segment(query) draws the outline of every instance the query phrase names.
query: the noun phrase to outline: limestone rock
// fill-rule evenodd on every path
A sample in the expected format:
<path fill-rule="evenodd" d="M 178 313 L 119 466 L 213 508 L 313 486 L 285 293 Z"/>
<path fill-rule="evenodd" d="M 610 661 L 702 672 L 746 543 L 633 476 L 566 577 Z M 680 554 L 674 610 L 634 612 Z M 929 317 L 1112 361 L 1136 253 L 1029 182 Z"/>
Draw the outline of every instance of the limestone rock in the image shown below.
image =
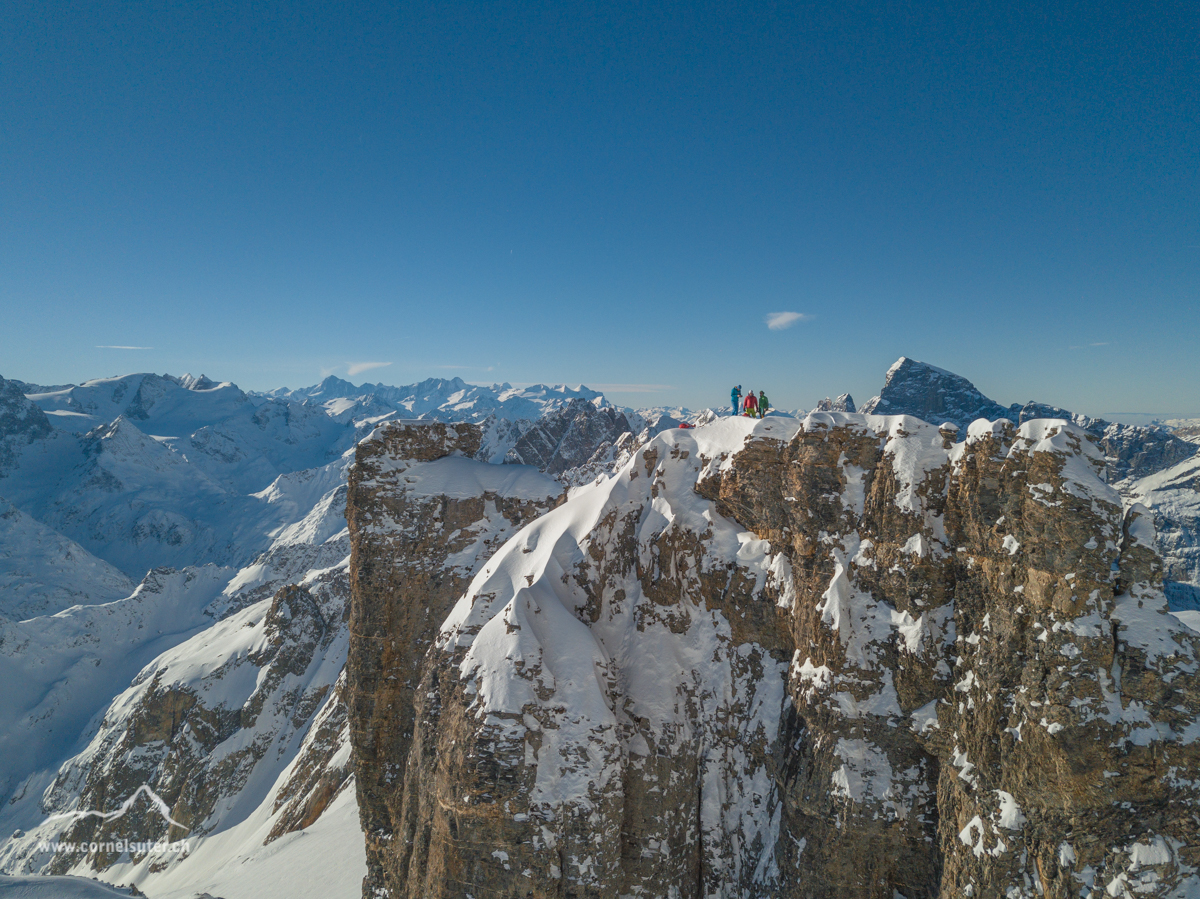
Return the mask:
<path fill-rule="evenodd" d="M 986 397 L 967 379 L 923 362 L 901 357 L 889 370 L 881 393 L 867 402 L 862 409 L 864 413 L 913 415 L 933 424 L 948 422 L 956 424 L 964 435 L 970 423 L 979 418 L 994 420 L 1005 418 L 1019 425 L 1037 419 L 1064 419 L 1095 435 L 1108 460 L 1104 475 L 1110 484 L 1130 478 L 1140 478 L 1169 467 L 1196 454 L 1197 447 L 1175 435 L 1168 428 L 1130 425 L 1091 418 L 1058 407 L 1032 401 L 1005 407 Z"/>
<path fill-rule="evenodd" d="M 1200 800 L 1200 638 L 1167 613 L 1151 515 L 1142 507 L 1123 512 L 1119 495 L 1098 477 L 1106 461 L 1083 430 L 1061 421 L 975 422 L 962 435 L 909 417 L 814 413 L 804 420 L 727 418 L 694 430 L 665 432 L 637 451 L 616 477 L 573 491 L 570 501 L 515 532 L 470 581 L 445 577 L 444 523 L 406 494 L 407 435 L 365 452 L 351 494 L 356 585 L 350 714 L 361 775 L 374 777 L 363 805 L 373 869 L 363 895 L 400 897 L 531 896 L 819 897 L 861 899 L 1122 895 L 1181 896 L 1200 888 L 1194 834 Z"/>
<path fill-rule="evenodd" d="M 349 483 L 347 518 L 352 539 L 350 644 L 347 668 L 347 694 L 360 816 L 366 837 L 368 872 L 363 894 L 370 897 L 398 876 L 395 865 L 403 782 L 412 738 L 415 696 L 423 659 L 445 617 L 479 566 L 521 526 L 561 502 L 561 485 L 531 468 L 514 465 L 492 465 L 474 460 L 484 437 L 480 425 L 431 422 L 405 422 L 383 426 L 359 445 Z"/>
<path fill-rule="evenodd" d="M 862 412 L 884 415 L 912 415 L 934 424 L 950 421 L 964 431 L 971 422 L 979 418 L 993 420 L 1011 415 L 1010 410 L 985 396 L 967 379 L 946 370 L 902 356 L 887 372 L 884 385 L 879 395 L 867 401 L 862 408 Z"/>
<path fill-rule="evenodd" d="M 307 824 L 349 783 L 348 765 L 329 764 L 336 757 L 339 725 L 344 734 L 344 711 L 334 686 L 346 651 L 349 586 L 345 569 L 332 569 L 240 610 L 159 657 L 111 704 L 88 746 L 63 767 L 43 799 L 43 812 L 63 819 L 62 841 L 99 844 L 84 860 L 70 852 L 55 857 L 45 870 L 62 874 L 84 861 L 89 869 L 101 872 L 119 861 L 123 852 L 109 850 L 115 841 L 177 840 L 211 833 L 223 827 L 245 797 L 270 786 L 298 743 L 301 761 L 276 796 L 275 809 L 290 806 L 275 822 L 272 837 Z M 153 801 L 140 798 L 123 814 L 108 819 L 84 814 L 88 811 L 111 813 L 148 788 L 165 803 L 166 812 Z M 181 860 L 176 855 L 157 860 L 143 851 L 132 851 L 131 860 L 160 870 Z"/>

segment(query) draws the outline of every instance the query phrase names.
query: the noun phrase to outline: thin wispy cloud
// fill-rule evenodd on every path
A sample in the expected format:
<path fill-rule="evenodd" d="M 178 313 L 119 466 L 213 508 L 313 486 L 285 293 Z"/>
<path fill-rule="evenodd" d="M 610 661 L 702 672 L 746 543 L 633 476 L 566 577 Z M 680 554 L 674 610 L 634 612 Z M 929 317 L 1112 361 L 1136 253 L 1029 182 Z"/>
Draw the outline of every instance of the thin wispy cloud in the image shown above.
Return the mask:
<path fill-rule="evenodd" d="M 765 316 L 764 320 L 768 328 L 772 330 L 784 330 L 799 322 L 810 320 L 812 316 L 807 314 L 791 311 L 769 313 Z"/>
<path fill-rule="evenodd" d="M 127 350 L 148 350 L 153 349 L 153 347 L 143 346 L 119 345 L 96 345 L 96 348 L 110 349 Z"/>
<path fill-rule="evenodd" d="M 348 375 L 353 376 L 363 372 L 392 365 L 392 362 L 362 362 L 358 363 L 352 363 L 348 364 Z"/>

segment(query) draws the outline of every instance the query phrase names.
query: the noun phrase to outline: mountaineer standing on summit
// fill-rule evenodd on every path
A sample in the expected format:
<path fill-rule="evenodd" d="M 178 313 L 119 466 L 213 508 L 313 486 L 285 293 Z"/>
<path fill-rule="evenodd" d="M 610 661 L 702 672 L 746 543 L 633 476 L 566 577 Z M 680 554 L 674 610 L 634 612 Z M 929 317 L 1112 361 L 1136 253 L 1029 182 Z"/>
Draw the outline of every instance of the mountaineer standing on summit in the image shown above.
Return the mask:
<path fill-rule="evenodd" d="M 759 418 L 764 418 L 767 412 L 770 407 L 768 398 L 765 393 L 766 392 L 760 390 L 758 396 L 757 410 Z"/>
<path fill-rule="evenodd" d="M 757 401 L 754 393 L 751 389 L 746 394 L 743 404 L 743 411 L 745 415 L 752 418 L 756 417 L 757 407 Z"/>
<path fill-rule="evenodd" d="M 732 388 L 731 394 L 733 413 L 731 413 L 735 416 L 739 415 L 740 405 L 740 400 L 742 392 L 741 384 Z"/>

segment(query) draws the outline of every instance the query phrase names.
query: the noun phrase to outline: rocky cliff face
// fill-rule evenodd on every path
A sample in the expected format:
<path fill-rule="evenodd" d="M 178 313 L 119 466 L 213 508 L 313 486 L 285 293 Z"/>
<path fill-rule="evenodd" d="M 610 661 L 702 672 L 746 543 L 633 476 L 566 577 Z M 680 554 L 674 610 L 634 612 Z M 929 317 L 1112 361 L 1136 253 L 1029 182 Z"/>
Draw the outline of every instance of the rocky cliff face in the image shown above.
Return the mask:
<path fill-rule="evenodd" d="M 470 447 L 469 435 L 399 433 L 362 450 L 350 502 L 354 546 L 350 713 L 371 866 L 365 896 L 421 896 L 928 897 L 1190 895 L 1200 888 L 1195 831 L 1200 805 L 1200 637 L 1166 613 L 1152 524 L 1141 508 L 1123 515 L 1119 496 L 1096 476 L 1105 461 L 1083 431 L 1060 422 L 974 424 L 964 440 L 913 418 L 826 414 L 797 421 L 728 419 L 691 431 L 666 431 L 638 451 L 616 477 L 575 491 L 567 503 L 518 530 L 473 577 L 446 573 L 458 526 L 450 499 L 408 495 L 427 478 L 410 461 Z"/>
<path fill-rule="evenodd" d="M 349 782 L 348 745 L 338 758 L 344 738 L 345 706 L 336 687 L 347 640 L 348 584 L 345 568 L 329 570 L 279 590 L 272 599 L 252 604 L 156 659 L 110 707 L 87 748 L 62 769 L 42 800 L 45 813 L 63 818 L 61 841 L 97 844 L 102 848 L 83 857 L 68 852 L 52 859 L 45 870 L 61 874 L 81 866 L 102 872 L 117 864 L 157 872 L 183 859 L 104 850 L 108 842 L 195 839 L 237 822 L 266 797 L 282 770 L 294 766 L 275 794 L 272 838 L 308 825 Z M 116 809 L 147 785 L 166 804 L 167 814 L 152 801 L 140 801 L 112 821 L 78 812 Z"/>
<path fill-rule="evenodd" d="M 1130 500 L 1144 504 L 1154 512 L 1158 534 L 1158 548 L 1164 560 L 1164 575 L 1172 581 L 1191 585 L 1195 593 L 1200 593 L 1200 455 L 1127 485 L 1125 492 Z"/>
<path fill-rule="evenodd" d="M 950 421 L 964 431 L 971 422 L 979 418 L 993 420 L 1008 416 L 1010 411 L 982 394 L 969 380 L 951 372 L 902 356 L 886 373 L 884 385 L 879 395 L 868 400 L 862 407 L 862 412 L 889 415 L 903 414 L 915 416 L 936 425 Z"/>
<path fill-rule="evenodd" d="M 352 540 L 351 581 L 353 594 L 347 692 L 360 814 L 367 845 L 368 875 L 363 894 L 372 897 L 403 874 L 396 868 L 405 773 L 413 732 L 415 696 L 424 658 L 443 620 L 478 568 L 519 528 L 561 501 L 561 486 L 530 467 L 492 465 L 470 459 L 479 452 L 483 433 L 480 425 L 411 422 L 384 426 L 360 445 L 350 476 L 347 515 Z"/>
<path fill-rule="evenodd" d="M 548 413 L 525 431 L 505 457 L 504 462 L 534 466 L 552 475 L 557 475 L 588 462 L 594 456 L 615 444 L 621 436 L 632 431 L 623 413 L 610 406 L 599 406 L 585 399 L 575 399 L 562 408 Z"/>
<path fill-rule="evenodd" d="M 0 478 L 17 465 L 17 453 L 24 447 L 49 435 L 53 429 L 43 411 L 25 397 L 18 383 L 0 378 Z"/>
<path fill-rule="evenodd" d="M 1140 478 L 1163 470 L 1196 456 L 1196 445 L 1180 438 L 1162 428 L 1137 426 L 1092 419 L 1082 423 L 1086 430 L 1095 435 L 1108 460 L 1108 479 L 1113 483 L 1132 478 Z"/>

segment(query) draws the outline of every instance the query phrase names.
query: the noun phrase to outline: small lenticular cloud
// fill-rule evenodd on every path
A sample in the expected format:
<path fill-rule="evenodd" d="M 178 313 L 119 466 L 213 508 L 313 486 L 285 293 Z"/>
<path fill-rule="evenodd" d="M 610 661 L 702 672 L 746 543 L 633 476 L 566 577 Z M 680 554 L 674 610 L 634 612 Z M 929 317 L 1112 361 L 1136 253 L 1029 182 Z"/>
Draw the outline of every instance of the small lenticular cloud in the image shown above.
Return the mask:
<path fill-rule="evenodd" d="M 359 363 L 350 363 L 348 366 L 348 375 L 353 376 L 369 370 L 390 366 L 392 362 L 363 362 Z"/>
<path fill-rule="evenodd" d="M 788 328 L 796 323 L 809 320 L 812 316 L 792 311 L 785 311 L 783 312 L 773 312 L 766 315 L 764 320 L 770 330 L 783 330 Z"/>

